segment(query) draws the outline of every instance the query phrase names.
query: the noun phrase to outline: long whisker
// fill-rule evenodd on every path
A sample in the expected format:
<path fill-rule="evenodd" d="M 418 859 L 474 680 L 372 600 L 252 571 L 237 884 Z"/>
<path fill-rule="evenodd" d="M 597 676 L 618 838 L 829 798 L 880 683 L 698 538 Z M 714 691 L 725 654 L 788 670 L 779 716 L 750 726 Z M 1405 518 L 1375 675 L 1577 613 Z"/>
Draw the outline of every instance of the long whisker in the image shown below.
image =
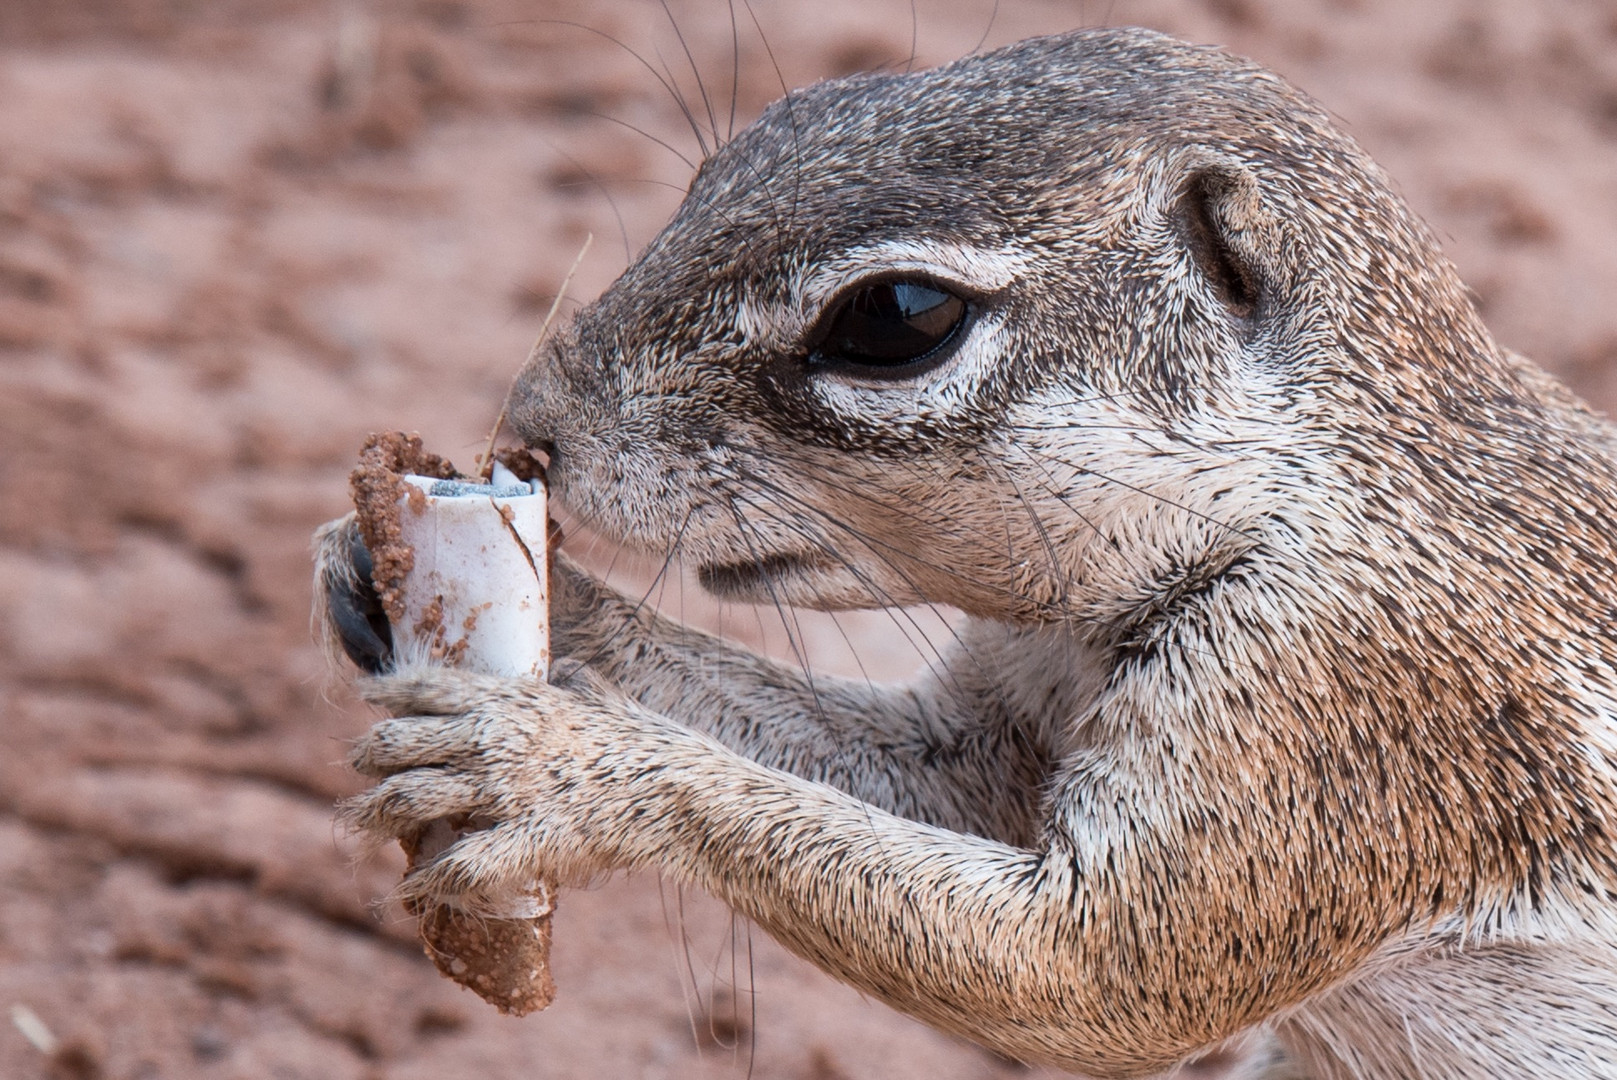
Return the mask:
<path fill-rule="evenodd" d="M 1052 578 L 1058 587 L 1058 605 L 1062 610 L 1071 612 L 1072 608 L 1068 591 L 1068 575 L 1043 520 L 1029 501 L 1009 469 L 1002 468 L 1000 472 L 1014 492 L 1036 534 L 1049 562 Z"/>
<path fill-rule="evenodd" d="M 994 2 L 987 25 L 985 27 L 982 35 L 970 52 L 974 55 L 979 53 L 988 39 L 993 29 L 1000 10 L 1000 0 L 994 0 Z"/>
<path fill-rule="evenodd" d="M 688 201 L 695 202 L 719 216 L 734 230 L 744 247 L 760 265 L 764 265 L 764 261 L 746 238 L 745 232 L 737 222 L 715 204 L 675 184 L 655 178 L 626 178 L 623 182 L 663 187 L 679 193 Z"/>
<path fill-rule="evenodd" d="M 675 35 L 695 79 L 701 100 L 708 117 L 710 130 L 715 151 L 719 144 L 717 123 L 711 100 L 686 39 L 666 0 L 659 0 L 662 8 Z M 704 147 L 705 154 L 710 152 Z"/>
<path fill-rule="evenodd" d="M 742 483 L 756 485 L 779 497 L 791 500 L 795 507 L 802 507 L 792 512 L 813 515 L 832 527 L 854 539 L 901 576 L 908 585 L 915 587 L 916 583 L 895 563 L 890 560 L 884 551 L 900 551 L 896 546 L 864 533 L 851 525 L 810 504 L 799 502 L 785 489 L 762 475 L 742 469 L 733 471 L 734 478 Z M 943 572 L 947 567 L 915 557 L 914 561 L 923 566 Z M 824 546 L 824 542 L 811 532 L 803 529 L 799 534 L 819 546 Z M 874 599 L 892 601 L 891 597 L 883 592 Z M 826 549 L 835 555 L 834 549 Z"/>
<path fill-rule="evenodd" d="M 615 196 L 602 178 L 565 149 L 552 141 L 544 140 L 549 147 L 564 158 L 584 176 L 583 184 L 565 183 L 553 186 L 560 189 L 586 185 L 595 187 L 606 200 L 618 226 L 625 256 L 625 264 L 632 262 L 633 254 L 624 218 Z"/>
<path fill-rule="evenodd" d="M 854 476 L 831 465 L 823 465 L 816 479 L 839 493 L 868 504 L 885 512 L 898 512 L 914 524 L 940 530 L 954 539 L 970 541 L 976 538 L 977 530 L 941 518 L 935 513 L 924 513 L 931 508 L 928 502 L 888 487 L 879 488 L 879 494 L 871 494 L 867 479 Z M 732 450 L 747 454 L 759 460 L 766 460 L 763 454 L 746 447 L 732 446 Z M 848 483 L 840 484 L 828 479 L 840 475 L 846 477 Z"/>
<path fill-rule="evenodd" d="M 922 627 L 907 610 L 856 565 L 845 557 L 834 547 L 826 544 L 800 523 L 783 518 L 772 512 L 768 507 L 737 493 L 733 498 L 739 499 L 769 520 L 793 532 L 836 560 L 871 596 L 883 609 L 889 612 L 901 634 L 931 672 L 941 680 L 953 678 L 942 652 Z M 925 645 L 924 650 L 899 620 L 900 613 Z M 934 604 L 927 603 L 928 607 L 942 619 Z M 852 642 L 844 636 L 852 650 Z M 934 658 L 941 667 L 933 665 Z"/>
<path fill-rule="evenodd" d="M 749 1035 L 747 1080 L 752 1080 L 757 1060 L 757 1029 L 758 1025 L 757 1008 L 757 986 L 755 962 L 752 939 L 753 926 L 750 919 L 744 920 L 747 963 L 748 997 L 748 1029 Z"/>
<path fill-rule="evenodd" d="M 558 25 L 572 27 L 600 37 L 617 46 L 637 61 L 669 94 L 682 114 L 696 139 L 703 157 L 707 156 L 709 152 L 704 133 L 695 115 L 676 86 L 663 76 L 655 66 L 621 40 L 606 32 L 590 25 L 570 20 L 545 18 L 524 21 L 542 25 Z"/>
<path fill-rule="evenodd" d="M 678 980 L 685 1003 L 687 1018 L 693 1043 L 700 1057 L 701 1037 L 697 1027 L 701 998 L 684 918 L 684 894 L 682 886 L 676 885 L 678 918 L 676 923 L 669 910 L 664 879 L 659 874 L 658 881 L 659 898 L 666 930 L 677 971 L 682 969 L 683 977 Z"/>
<path fill-rule="evenodd" d="M 909 4 L 911 20 L 911 38 L 909 54 L 905 66 L 905 74 L 913 72 L 918 50 L 918 14 L 915 0 L 909 0 Z"/>
<path fill-rule="evenodd" d="M 789 647 L 803 672 L 805 683 L 817 714 L 829 730 L 836 731 L 829 723 L 803 642 L 801 627 L 795 620 L 795 610 L 784 605 L 769 574 L 765 571 L 761 576 L 770 599 L 782 621 L 783 628 L 786 632 Z M 754 560 L 762 564 L 758 550 L 753 544 L 752 533 L 738 507 L 732 504 L 731 508 L 742 536 Z M 869 804 L 861 802 L 872 835 L 880 849 L 884 845 L 871 814 Z M 838 753 L 846 758 L 846 751 L 839 746 Z M 789 609 L 794 611 L 794 616 L 789 619 L 787 613 Z"/>
<path fill-rule="evenodd" d="M 897 551 L 893 546 L 869 536 L 813 505 L 793 500 L 794 505 L 801 506 L 802 511 L 821 519 L 832 528 L 860 542 L 862 546 L 914 589 L 915 583 L 892 558 L 888 557 L 882 549 Z M 1190 654 L 1207 656 L 1225 664 L 1257 670 L 1257 665 L 1211 648 L 1199 648 L 1180 641 L 1167 643 L 1178 651 Z M 1004 593 L 1015 597 L 1021 602 L 1048 612 L 1059 621 L 1071 623 L 1078 617 L 1076 612 L 1004 589 Z M 737 471 L 735 477 L 738 482 L 753 484 L 772 491 L 781 497 L 790 499 L 791 495 L 764 477 L 743 471 Z M 864 584 L 867 579 L 858 576 L 858 571 L 831 546 L 811 532 L 798 532 L 818 548 L 831 554 Z M 930 568 L 964 577 L 959 571 L 920 559 L 911 552 L 905 551 L 899 553 Z M 949 626 L 950 633 L 966 657 L 974 663 L 978 663 L 975 656 L 954 627 Z M 977 664 L 989 685 L 996 685 L 988 670 Z M 874 589 L 872 598 L 883 599 L 886 594 Z M 1250 534 L 1236 530 L 1245 537 Z M 946 664 L 944 674 L 948 676 L 948 669 Z"/>
<path fill-rule="evenodd" d="M 694 172 L 700 165 L 670 143 L 629 122 L 605 113 L 593 110 L 584 109 L 579 111 L 579 115 L 585 115 L 624 127 L 672 153 L 684 164 Z"/>
<path fill-rule="evenodd" d="M 732 40 L 732 89 L 725 143 L 733 140 L 735 132 L 735 123 L 739 93 L 739 74 L 740 66 L 739 43 L 739 28 L 735 8 L 734 0 L 726 0 Z"/>
<path fill-rule="evenodd" d="M 1152 500 L 1174 508 L 1217 527 L 1257 543 L 1262 544 L 1262 538 L 1249 530 L 1231 524 L 1159 493 L 1100 471 L 1088 465 L 1070 460 L 1053 453 L 1042 453 L 1045 459 L 1094 477 L 1104 482 L 1111 483 Z M 1033 453 L 1032 449 L 1022 446 L 1024 453 Z"/>
<path fill-rule="evenodd" d="M 817 548 L 833 558 L 892 615 L 895 623 L 931 673 L 945 686 L 958 695 L 964 692 L 952 665 L 911 613 L 834 546 L 826 543 L 816 534 L 801 524 L 779 521 L 782 526 L 790 528 Z M 993 687 L 1000 704 L 1009 712 L 1010 706 L 995 678 L 949 620 L 943 617 L 934 603 L 927 601 L 926 605 L 943 623 L 960 654 L 970 661 L 982 677 L 985 685 Z M 866 549 L 914 589 L 916 585 L 903 569 L 880 551 L 861 541 Z M 899 615 L 909 622 L 926 646 L 926 650 L 921 649 L 898 622 Z M 752 477 L 752 482 L 773 490 L 779 496 L 790 499 L 790 495 L 761 477 Z M 806 511 L 819 515 L 835 527 L 847 528 L 815 507 L 807 506 Z M 784 506 L 777 501 L 775 505 L 801 518 L 803 513 Z M 767 509 L 751 503 L 759 513 L 769 514 Z M 937 663 L 928 658 L 928 650 Z M 744 483 L 747 477 L 737 477 Z M 746 498 L 738 494 L 732 498 Z"/>
<path fill-rule="evenodd" d="M 978 589 L 986 589 L 1022 604 L 1028 605 L 1051 617 L 1062 617 L 1069 613 L 1051 603 L 1021 594 L 1002 586 L 985 586 L 982 581 L 965 570 L 924 558 L 913 550 L 871 535 L 846 522 L 838 520 L 819 508 L 805 504 L 805 509 L 821 517 L 830 525 L 862 543 L 875 554 L 889 553 Z M 879 497 L 827 483 L 823 475 L 816 480 L 836 490 L 890 509 Z M 769 485 L 780 493 L 786 493 L 758 474 L 749 473 L 744 477 L 749 482 Z M 884 561 L 911 585 L 916 583 L 897 564 L 884 557 Z M 966 540 L 975 539 L 975 533 L 963 533 Z"/>
<path fill-rule="evenodd" d="M 671 545 L 651 583 L 630 611 L 629 616 L 619 628 L 588 657 L 583 659 L 583 663 L 590 664 L 609 652 L 623 634 L 627 633 L 634 620 L 646 606 L 674 563 L 695 511 L 688 509 Z"/>
<path fill-rule="evenodd" d="M 785 606 L 778 594 L 772 576 L 766 572 L 759 575 L 787 634 L 788 646 L 798 666 L 803 670 L 807 686 L 817 714 L 823 720 L 826 714 L 812 675 L 812 669 L 798 636 L 794 635 L 787 619 Z M 754 562 L 762 566 L 765 560 L 754 542 L 753 528 L 733 502 L 728 505 L 738 527 L 738 531 Z"/>
<path fill-rule="evenodd" d="M 775 55 L 750 0 L 743 0 L 744 4 L 772 66 L 783 94 L 782 102 L 786 110 L 793 141 L 793 191 L 788 224 L 795 224 L 800 198 L 801 170 L 802 159 L 800 134 L 796 118 L 792 93 L 787 84 Z"/>
<path fill-rule="evenodd" d="M 1060 490 L 1046 464 L 1025 447 L 1013 440 L 1008 445 L 1024 454 L 1029 462 L 1043 473 L 1047 482 L 1042 488 L 1059 502 L 1092 531 L 1099 540 L 1108 544 L 1115 550 L 1121 550 L 1120 544 L 1114 536 L 1101 530 L 1098 524 L 1071 502 L 1065 493 Z"/>

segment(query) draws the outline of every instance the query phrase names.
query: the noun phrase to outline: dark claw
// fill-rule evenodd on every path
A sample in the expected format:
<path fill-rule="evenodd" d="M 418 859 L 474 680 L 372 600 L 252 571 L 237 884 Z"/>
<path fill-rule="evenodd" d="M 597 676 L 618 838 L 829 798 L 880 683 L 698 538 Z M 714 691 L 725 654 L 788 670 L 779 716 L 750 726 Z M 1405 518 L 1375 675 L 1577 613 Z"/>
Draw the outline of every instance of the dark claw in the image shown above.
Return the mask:
<path fill-rule="evenodd" d="M 348 555 L 353 571 L 352 575 L 334 575 L 328 579 L 327 600 L 330 618 L 346 655 L 360 668 L 371 674 L 379 674 L 385 671 L 391 658 L 391 629 L 379 597 L 372 585 L 373 560 L 355 529 L 350 533 Z"/>

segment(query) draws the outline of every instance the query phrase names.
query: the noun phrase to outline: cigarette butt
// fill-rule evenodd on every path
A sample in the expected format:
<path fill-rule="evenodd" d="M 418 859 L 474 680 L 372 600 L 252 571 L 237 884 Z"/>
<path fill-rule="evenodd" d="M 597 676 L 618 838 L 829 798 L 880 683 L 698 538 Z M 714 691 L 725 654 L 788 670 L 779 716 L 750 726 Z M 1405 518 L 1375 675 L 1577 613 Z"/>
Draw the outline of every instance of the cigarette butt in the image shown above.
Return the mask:
<path fill-rule="evenodd" d="M 482 485 L 408 474 L 399 514 L 400 539 L 414 552 L 414 563 L 403 590 L 403 613 L 396 623 L 395 641 L 404 662 L 436 661 L 492 675 L 543 678 L 549 667 L 547 543 L 547 503 L 542 482 Z"/>
<path fill-rule="evenodd" d="M 352 480 L 359 523 L 376 568 L 376 585 L 392 626 L 395 664 L 443 664 L 499 676 L 545 678 L 550 662 L 548 612 L 548 513 L 544 480 L 523 481 L 499 464 L 486 484 L 459 478 L 444 460 L 423 452 L 419 438 L 392 433 L 371 437 Z M 471 913 L 452 903 L 413 906 L 426 952 L 441 972 L 507 1013 L 521 1016 L 548 1006 L 556 993 L 548 965 L 555 889 L 547 882 L 535 881 Z M 441 820 L 401 842 L 411 868 L 432 859 L 473 828 L 474 822 Z"/>

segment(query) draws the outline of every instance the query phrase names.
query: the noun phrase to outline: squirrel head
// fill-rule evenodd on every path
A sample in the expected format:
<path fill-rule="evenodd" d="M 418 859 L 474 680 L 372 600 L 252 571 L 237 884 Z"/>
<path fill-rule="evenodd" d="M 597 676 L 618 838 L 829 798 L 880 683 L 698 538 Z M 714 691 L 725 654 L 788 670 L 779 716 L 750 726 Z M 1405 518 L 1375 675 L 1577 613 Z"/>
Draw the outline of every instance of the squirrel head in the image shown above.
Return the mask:
<path fill-rule="evenodd" d="M 637 548 L 677 552 L 721 597 L 837 608 L 941 601 L 990 618 L 1049 619 L 1105 607 L 1167 571 L 1232 558 L 1274 503 L 1269 446 L 1303 452 L 1343 373 L 1404 365 L 1441 331 L 1451 350 L 1458 326 L 1475 337 L 1479 357 L 1492 349 L 1456 277 L 1375 166 L 1318 106 L 1273 74 L 1225 53 L 1140 30 L 1097 29 L 1032 40 L 925 72 L 856 75 L 793 92 L 702 164 L 676 217 L 609 290 L 535 352 L 513 390 L 509 413 L 519 434 L 549 452 L 556 496 L 600 530 Z"/>

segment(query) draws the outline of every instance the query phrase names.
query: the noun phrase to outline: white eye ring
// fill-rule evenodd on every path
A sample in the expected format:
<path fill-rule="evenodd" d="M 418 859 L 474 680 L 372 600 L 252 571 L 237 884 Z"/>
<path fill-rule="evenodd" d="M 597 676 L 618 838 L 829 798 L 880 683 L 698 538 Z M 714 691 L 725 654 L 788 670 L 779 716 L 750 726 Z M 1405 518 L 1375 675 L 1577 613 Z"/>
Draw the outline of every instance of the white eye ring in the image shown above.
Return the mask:
<path fill-rule="evenodd" d="M 946 242 L 905 239 L 852 249 L 822 262 L 805 274 L 797 291 L 803 311 L 818 314 L 838 295 L 846 292 L 862 279 L 886 278 L 891 280 L 903 277 L 955 284 L 963 295 L 988 295 L 1007 288 L 1028 269 L 1032 257 L 1015 248 L 989 249 Z"/>
<path fill-rule="evenodd" d="M 817 323 L 823 322 L 836 301 L 866 281 L 909 279 L 936 283 L 966 300 L 993 295 L 1011 287 L 1030 267 L 1033 257 L 1017 248 L 987 249 L 941 241 L 902 239 L 852 249 L 786 273 L 785 293 L 790 299 L 781 304 L 754 296 L 741 296 L 735 306 L 734 326 L 741 339 L 751 347 L 778 353 L 801 347 L 801 343 L 812 338 Z"/>

